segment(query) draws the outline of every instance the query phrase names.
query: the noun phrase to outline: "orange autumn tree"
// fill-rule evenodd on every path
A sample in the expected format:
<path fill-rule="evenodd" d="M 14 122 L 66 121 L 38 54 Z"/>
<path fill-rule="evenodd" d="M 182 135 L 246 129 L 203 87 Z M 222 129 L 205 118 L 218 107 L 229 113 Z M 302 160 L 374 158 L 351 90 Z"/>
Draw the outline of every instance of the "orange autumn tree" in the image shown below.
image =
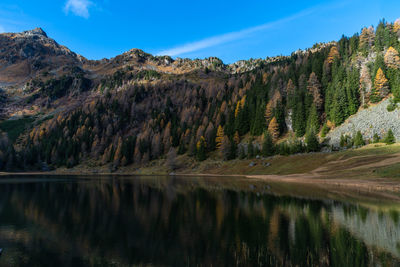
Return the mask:
<path fill-rule="evenodd" d="M 313 103 L 314 103 L 317 109 L 317 111 L 320 111 L 322 109 L 323 105 L 323 99 L 321 93 L 321 85 L 316 74 L 313 72 L 312 72 L 307 83 L 307 88 L 308 92 L 312 95 L 313 99 Z"/>
<path fill-rule="evenodd" d="M 375 103 L 380 101 L 383 97 L 387 96 L 387 95 L 389 91 L 389 87 L 388 80 L 385 76 L 382 69 L 380 68 L 379 68 L 376 75 L 374 82 L 374 89 L 372 93 L 370 98 L 371 102 Z"/>
<path fill-rule="evenodd" d="M 332 46 L 329 53 L 327 58 L 326 60 L 328 64 L 332 64 L 335 59 L 339 57 L 339 54 L 338 50 L 336 46 Z"/>
<path fill-rule="evenodd" d="M 266 125 L 269 125 L 271 119 L 273 114 L 272 114 L 273 112 L 272 101 L 269 101 L 267 105 L 266 106 L 265 112 L 264 116 L 266 121 Z"/>
<path fill-rule="evenodd" d="M 270 122 L 268 128 L 268 130 L 272 137 L 275 142 L 278 138 L 280 134 L 279 130 L 279 126 L 275 117 L 273 117 Z"/>

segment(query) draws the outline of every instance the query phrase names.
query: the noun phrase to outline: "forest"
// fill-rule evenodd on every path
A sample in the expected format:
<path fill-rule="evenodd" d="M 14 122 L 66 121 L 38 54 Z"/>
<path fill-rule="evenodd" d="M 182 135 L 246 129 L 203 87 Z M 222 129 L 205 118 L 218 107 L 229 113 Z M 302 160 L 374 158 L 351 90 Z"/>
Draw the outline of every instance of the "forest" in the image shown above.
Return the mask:
<path fill-rule="evenodd" d="M 382 19 L 376 27 L 367 27 L 350 37 L 344 36 L 337 42 L 320 43 L 307 50 L 294 52 L 289 56 L 282 56 L 275 60 L 265 60 L 261 66 L 247 72 L 227 74 L 217 69 L 207 68 L 187 74 L 161 74 L 155 71 L 143 71 L 136 74 L 128 68 L 122 69 L 106 77 L 98 84 L 76 73 L 47 82 L 35 82 L 41 89 L 42 95 L 49 95 L 49 102 L 64 96 L 73 83 L 82 88 L 76 92 L 74 97 L 87 97 L 87 91 L 94 92 L 80 106 L 64 110 L 37 123 L 24 128 L 17 137 L 11 138 L 0 122 L 0 170 L 45 170 L 63 166 L 70 168 L 93 159 L 99 166 L 107 165 L 113 170 L 129 165 L 143 166 L 156 159 L 166 159 L 173 170 L 173 157 L 184 154 L 199 161 L 206 160 L 211 154 L 223 160 L 251 158 L 258 156 L 268 157 L 277 154 L 285 155 L 318 151 L 324 146 L 324 139 L 327 133 L 343 123 L 347 118 L 360 110 L 389 97 L 393 99 L 387 110 L 395 110 L 400 99 L 400 21 L 391 24 Z M 384 139 L 387 143 L 396 142 L 389 128 L 386 136 L 377 136 L 372 140 L 365 140 L 360 133 L 353 137 L 343 136 L 342 146 L 359 146 Z"/>

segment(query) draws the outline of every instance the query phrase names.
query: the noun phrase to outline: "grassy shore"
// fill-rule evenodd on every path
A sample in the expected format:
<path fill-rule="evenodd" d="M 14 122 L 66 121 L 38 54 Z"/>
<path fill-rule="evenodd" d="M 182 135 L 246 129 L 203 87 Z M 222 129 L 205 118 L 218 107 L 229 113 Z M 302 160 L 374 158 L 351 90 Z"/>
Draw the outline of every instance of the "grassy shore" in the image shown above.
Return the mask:
<path fill-rule="evenodd" d="M 166 175 L 172 173 L 176 175 L 230 176 L 234 175 L 246 177 L 253 180 L 273 182 L 282 182 L 296 184 L 318 185 L 322 187 L 331 186 L 341 189 L 346 188 L 353 190 L 362 190 L 368 192 L 374 191 L 400 193 L 400 144 L 389 145 L 381 144 L 371 144 L 364 147 L 337 152 L 300 154 L 289 156 L 276 156 L 267 158 L 221 161 L 217 152 L 211 154 L 207 160 L 199 162 L 192 158 L 185 155 L 177 156 L 177 164 L 178 168 L 172 171 L 166 167 L 165 159 L 154 161 L 143 167 L 138 168 L 134 166 L 123 167 L 113 172 L 106 166 L 99 166 L 95 161 L 90 161 L 70 169 L 62 168 L 47 174 L 66 174 L 115 175 Z"/>

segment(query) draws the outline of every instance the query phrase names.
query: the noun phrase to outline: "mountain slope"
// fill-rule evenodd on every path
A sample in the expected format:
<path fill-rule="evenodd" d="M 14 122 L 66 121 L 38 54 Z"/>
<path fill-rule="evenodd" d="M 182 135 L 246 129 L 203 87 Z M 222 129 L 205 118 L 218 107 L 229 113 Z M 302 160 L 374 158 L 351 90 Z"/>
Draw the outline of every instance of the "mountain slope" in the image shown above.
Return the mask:
<path fill-rule="evenodd" d="M 114 58 L 97 61 L 88 60 L 59 45 L 40 29 L 14 34 L 1 34 L 0 41 L 5 47 L 0 51 L 0 99 L 2 103 L 0 129 L 0 169 L 37 169 L 66 166 L 71 167 L 79 164 L 106 165 L 113 169 L 126 165 L 143 166 L 156 159 L 165 158 L 170 168 L 174 170 L 176 154 L 186 154 L 201 161 L 210 156 L 228 160 L 235 158 L 253 157 L 259 155 L 289 154 L 320 150 L 317 133 L 321 140 L 330 129 L 329 138 L 341 131 L 340 125 L 350 116 L 393 95 L 395 102 L 400 98 L 400 72 L 399 43 L 400 24 L 381 21 L 377 28 L 364 28 L 361 33 L 325 44 L 319 44 L 305 51 L 298 51 L 289 56 L 236 62 L 230 66 L 213 57 L 203 60 L 175 59 L 168 57 L 156 57 L 135 48 Z M 378 127 L 392 127 L 388 123 Z M 380 129 L 381 133 L 390 129 Z"/>

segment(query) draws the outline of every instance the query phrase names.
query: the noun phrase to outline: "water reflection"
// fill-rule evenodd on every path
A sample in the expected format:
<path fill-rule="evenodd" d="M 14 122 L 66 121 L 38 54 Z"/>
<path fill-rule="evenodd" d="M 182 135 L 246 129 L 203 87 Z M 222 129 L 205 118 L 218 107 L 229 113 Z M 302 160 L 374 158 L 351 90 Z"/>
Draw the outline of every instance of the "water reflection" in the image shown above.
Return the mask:
<path fill-rule="evenodd" d="M 327 200 L 310 200 L 286 196 L 277 196 L 271 193 L 265 194 L 243 189 L 228 189 L 199 178 L 148 178 L 87 180 L 81 179 L 71 181 L 61 180 L 54 182 L 43 180 L 19 183 L 9 181 L 0 183 L 0 247 L 6 248 L 0 259 L 0 266 L 122 266 L 143 265 L 186 266 L 349 266 L 399 265 L 400 253 L 400 225 L 398 214 L 394 211 L 379 211 L 351 204 Z"/>

